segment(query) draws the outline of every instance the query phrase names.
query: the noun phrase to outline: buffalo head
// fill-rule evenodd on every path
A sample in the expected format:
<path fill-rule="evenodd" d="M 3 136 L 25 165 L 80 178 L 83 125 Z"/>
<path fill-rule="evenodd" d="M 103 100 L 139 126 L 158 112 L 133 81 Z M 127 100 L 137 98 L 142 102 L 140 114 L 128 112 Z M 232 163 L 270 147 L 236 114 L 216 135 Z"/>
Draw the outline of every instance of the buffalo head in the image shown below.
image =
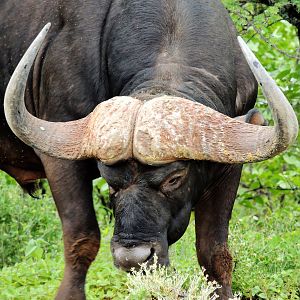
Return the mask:
<path fill-rule="evenodd" d="M 101 174 L 107 181 L 111 188 L 111 198 L 115 219 L 115 229 L 111 244 L 112 252 L 116 266 L 120 267 L 125 270 L 135 267 L 144 262 L 153 260 L 154 253 L 158 258 L 158 262 L 167 266 L 168 262 L 168 246 L 178 240 L 183 234 L 189 222 L 190 214 L 192 207 L 201 186 L 197 181 L 197 175 L 196 164 L 180 161 L 158 167 L 144 165 L 132 160 L 111 166 L 99 162 L 99 167 Z"/>

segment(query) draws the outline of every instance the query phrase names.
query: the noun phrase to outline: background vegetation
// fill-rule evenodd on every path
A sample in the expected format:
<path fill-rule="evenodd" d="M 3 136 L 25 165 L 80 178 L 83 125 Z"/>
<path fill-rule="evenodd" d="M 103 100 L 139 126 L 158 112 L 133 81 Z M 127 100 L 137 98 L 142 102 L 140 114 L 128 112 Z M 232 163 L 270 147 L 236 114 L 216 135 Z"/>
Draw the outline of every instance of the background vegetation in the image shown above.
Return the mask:
<path fill-rule="evenodd" d="M 234 259 L 233 287 L 235 291 L 240 293 L 244 299 L 300 299 L 300 191 L 300 155 L 299 142 L 283 154 L 265 162 L 245 166 L 242 180 L 231 223 L 229 240 Z M 23 193 L 11 178 L 1 172 L 0 177 L 0 268 L 0 299 L 52 299 L 59 284 L 63 268 L 63 252 L 60 223 L 49 191 L 38 200 L 33 199 Z M 224 2 L 230 11 L 239 31 L 284 91 L 300 118 L 300 96 L 299 31 L 297 15 L 300 6 L 298 1 L 235 1 L 225 0 Z M 113 267 L 109 246 L 114 224 L 110 222 L 110 215 L 106 208 L 102 206 L 99 197 L 107 199 L 108 187 L 103 179 L 95 180 L 94 200 L 102 233 L 102 245 L 100 254 L 89 272 L 87 283 L 88 299 L 139 299 L 146 299 L 150 295 L 144 290 L 137 290 L 139 279 L 128 279 L 126 275 Z M 197 264 L 194 243 L 193 215 L 189 227 L 183 238 L 171 248 L 171 257 L 172 267 L 164 280 L 171 276 L 182 279 L 182 289 L 188 290 L 192 283 L 192 275 L 202 273 Z M 266 118 L 270 119 L 270 113 L 263 98 L 259 96 L 257 105 L 263 112 Z M 287 5 L 292 5 L 289 11 Z"/>

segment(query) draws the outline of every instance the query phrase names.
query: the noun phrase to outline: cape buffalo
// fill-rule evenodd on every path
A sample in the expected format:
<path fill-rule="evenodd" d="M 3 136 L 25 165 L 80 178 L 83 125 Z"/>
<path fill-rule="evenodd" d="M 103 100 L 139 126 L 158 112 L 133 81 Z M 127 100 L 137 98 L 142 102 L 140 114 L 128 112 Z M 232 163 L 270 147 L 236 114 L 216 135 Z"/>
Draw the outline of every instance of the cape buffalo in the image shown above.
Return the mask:
<path fill-rule="evenodd" d="M 84 284 L 87 271 L 99 248 L 100 234 L 92 202 L 92 180 L 101 174 L 112 188 L 111 197 L 115 218 L 115 228 L 111 244 L 112 253 L 116 267 L 128 270 L 144 262 L 152 262 L 155 253 L 161 265 L 169 265 L 168 247 L 182 236 L 189 222 L 191 210 L 195 209 L 196 229 L 196 246 L 199 263 L 206 268 L 209 278 L 217 281 L 223 286 L 219 293 L 222 300 L 232 296 L 231 285 L 232 259 L 227 247 L 228 225 L 240 178 L 243 163 L 265 160 L 285 150 L 296 139 L 298 127 L 294 112 L 277 86 L 245 45 L 240 41 L 252 71 L 248 66 L 238 42 L 233 24 L 219 0 L 94 0 L 86 1 L 2 0 L 0 6 L 0 67 L 1 73 L 0 98 L 4 100 L 4 108 L 0 112 L 0 168 L 15 178 L 21 185 L 29 190 L 33 181 L 44 176 L 48 179 L 62 224 L 65 250 L 65 267 L 64 276 L 56 299 L 85 299 Z M 258 126 L 255 121 L 258 113 L 252 110 L 257 95 L 257 85 L 252 72 L 260 83 L 272 110 L 275 126 Z M 42 27 L 48 22 L 52 22 L 43 29 L 16 68 L 18 61 Z"/>

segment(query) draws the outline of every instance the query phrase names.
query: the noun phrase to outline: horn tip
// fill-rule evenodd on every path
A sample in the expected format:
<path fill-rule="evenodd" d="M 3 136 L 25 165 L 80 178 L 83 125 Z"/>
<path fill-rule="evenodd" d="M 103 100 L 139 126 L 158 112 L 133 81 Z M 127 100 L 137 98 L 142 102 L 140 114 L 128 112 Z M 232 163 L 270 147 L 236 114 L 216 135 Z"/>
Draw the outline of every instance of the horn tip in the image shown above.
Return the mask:
<path fill-rule="evenodd" d="M 48 32 L 52 24 L 50 23 L 52 22 L 48 22 L 44 27 L 43 30 L 46 32 Z"/>

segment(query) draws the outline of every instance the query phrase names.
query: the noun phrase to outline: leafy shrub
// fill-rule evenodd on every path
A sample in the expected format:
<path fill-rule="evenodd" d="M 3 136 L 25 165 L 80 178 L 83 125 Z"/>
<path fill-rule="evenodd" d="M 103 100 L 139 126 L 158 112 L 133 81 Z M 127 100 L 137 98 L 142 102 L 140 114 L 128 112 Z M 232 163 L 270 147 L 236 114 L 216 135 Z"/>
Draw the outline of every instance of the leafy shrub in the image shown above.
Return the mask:
<path fill-rule="evenodd" d="M 170 300 L 182 299 L 197 300 L 214 300 L 218 298 L 216 291 L 220 286 L 215 282 L 209 282 L 203 273 L 203 272 L 194 273 L 190 274 L 185 272 L 183 273 L 158 265 L 157 260 L 157 256 L 155 256 L 153 265 L 149 266 L 145 263 L 141 265 L 141 269 L 137 271 L 133 269 L 132 274 L 128 274 L 128 283 L 127 281 L 128 289 L 130 294 L 127 299 L 137 300 L 152 299 L 163 300 L 161 299 Z M 237 300 L 240 298 L 233 298 Z"/>

